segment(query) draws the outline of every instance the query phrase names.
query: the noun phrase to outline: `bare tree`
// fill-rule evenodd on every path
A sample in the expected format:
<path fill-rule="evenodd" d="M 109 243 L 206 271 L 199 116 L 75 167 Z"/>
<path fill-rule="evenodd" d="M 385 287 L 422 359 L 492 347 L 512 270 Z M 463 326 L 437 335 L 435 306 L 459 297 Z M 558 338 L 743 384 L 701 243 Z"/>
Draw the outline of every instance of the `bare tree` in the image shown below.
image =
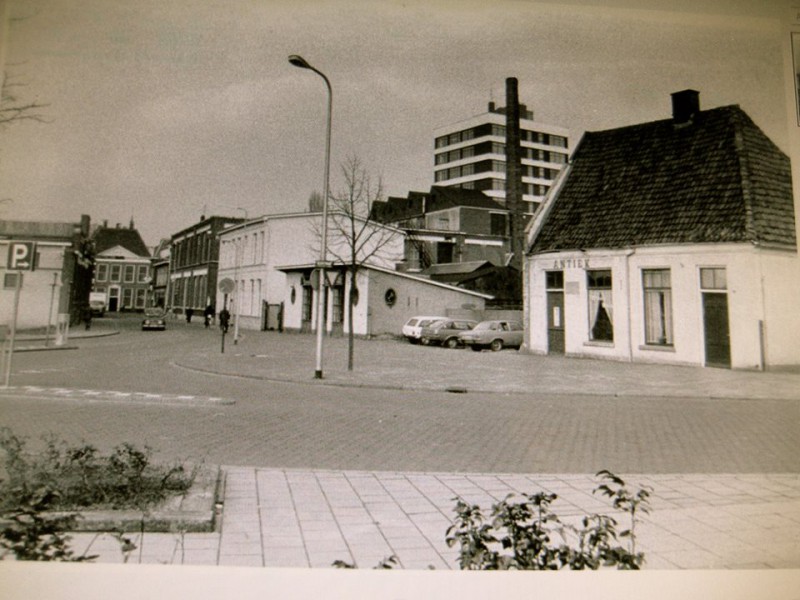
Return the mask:
<path fill-rule="evenodd" d="M 10 66 L 11 68 L 19 65 L 5 65 L 6 45 L 10 25 L 16 22 L 23 21 L 31 17 L 18 17 L 12 18 L 8 16 L 9 6 L 6 0 L 0 0 L 0 127 L 17 121 L 29 120 L 44 122 L 45 118 L 41 111 L 48 105 L 33 101 L 24 100 L 19 94 L 20 89 L 26 87 L 25 83 L 9 71 Z"/>
<path fill-rule="evenodd" d="M 354 307 L 358 300 L 357 277 L 364 264 L 388 264 L 401 258 L 402 250 L 395 257 L 396 245 L 404 237 L 401 231 L 378 222 L 371 218 L 372 203 L 383 200 L 383 184 L 380 178 L 374 183 L 358 157 L 352 155 L 341 164 L 343 188 L 329 197 L 329 209 L 328 226 L 329 242 L 327 252 L 334 261 L 343 265 L 350 281 L 350 291 L 346 299 L 348 327 L 348 370 L 352 372 L 354 361 L 354 336 L 353 317 Z"/>
<path fill-rule="evenodd" d="M 22 100 L 17 94 L 18 89 L 24 87 L 24 83 L 16 79 L 15 76 L 5 73 L 3 77 L 2 89 L 0 99 L 0 126 L 6 125 L 13 122 L 26 120 L 30 120 L 40 122 L 45 122 L 45 118 L 41 111 L 47 104 Z"/>

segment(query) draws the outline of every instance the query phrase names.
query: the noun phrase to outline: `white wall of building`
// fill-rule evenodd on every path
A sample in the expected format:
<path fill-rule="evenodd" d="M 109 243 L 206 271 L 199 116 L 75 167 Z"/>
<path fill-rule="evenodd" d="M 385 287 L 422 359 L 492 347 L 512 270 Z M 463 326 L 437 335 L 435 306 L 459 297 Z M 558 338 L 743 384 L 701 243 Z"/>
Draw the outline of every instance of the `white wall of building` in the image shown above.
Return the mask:
<path fill-rule="evenodd" d="M 22 284 L 20 288 L 16 323 L 18 329 L 46 327 L 48 322 L 54 326 L 57 322 L 59 310 L 68 311 L 67 301 L 61 302 L 63 284 L 64 252 L 68 250 L 68 244 L 43 242 L 39 241 L 36 246 L 39 258 L 37 268 L 32 271 L 22 271 Z M 15 291 L 14 287 L 5 287 L 5 275 L 10 272 L 6 269 L 9 245 L 9 241 L 0 241 L 0 256 L 4 260 L 0 269 L 0 293 L 0 324 L 10 327 L 14 316 L 14 305 Z M 56 286 L 54 291 L 53 285 L 55 281 Z"/>
<path fill-rule="evenodd" d="M 294 312 L 300 308 L 302 286 L 297 285 L 296 277 L 290 277 L 278 268 L 296 265 L 314 265 L 320 256 L 320 233 L 321 213 L 298 213 L 264 217 L 233 228 L 220 235 L 220 252 L 218 280 L 229 278 L 237 282 L 240 320 L 240 328 L 256 329 L 260 327 L 263 302 L 273 305 L 284 303 L 284 323 L 287 328 L 295 317 Z M 370 259 L 370 263 L 390 268 L 403 257 L 404 235 L 401 231 L 376 225 L 387 235 L 372 238 L 373 243 L 382 240 L 383 248 Z M 346 241 L 331 224 L 328 231 L 329 260 L 335 255 L 347 256 Z M 297 304 L 291 307 L 288 302 L 291 285 L 297 286 Z M 229 310 L 235 315 L 236 298 L 233 294 L 229 299 Z M 223 295 L 218 291 L 216 304 L 219 311 L 223 303 Z M 372 252 L 368 244 L 365 251 Z M 330 223 L 337 217 L 332 214 Z M 296 318 L 299 327 L 299 311 Z"/>
<path fill-rule="evenodd" d="M 538 256 L 528 260 L 526 267 L 528 330 L 526 334 L 527 348 L 534 353 L 548 353 L 546 271 L 564 270 L 564 288 L 565 349 L 567 355 L 656 363 L 705 365 L 705 342 L 700 268 L 725 267 L 727 276 L 728 311 L 732 367 L 746 369 L 800 364 L 800 312 L 793 308 L 799 297 L 798 282 L 800 273 L 797 254 L 757 249 L 745 243 L 644 248 L 622 251 L 567 252 Z M 671 276 L 673 343 L 670 347 L 645 344 L 645 313 L 642 274 L 643 269 L 669 269 Z M 586 270 L 612 269 L 612 281 L 614 342 L 590 342 L 590 320 Z"/>

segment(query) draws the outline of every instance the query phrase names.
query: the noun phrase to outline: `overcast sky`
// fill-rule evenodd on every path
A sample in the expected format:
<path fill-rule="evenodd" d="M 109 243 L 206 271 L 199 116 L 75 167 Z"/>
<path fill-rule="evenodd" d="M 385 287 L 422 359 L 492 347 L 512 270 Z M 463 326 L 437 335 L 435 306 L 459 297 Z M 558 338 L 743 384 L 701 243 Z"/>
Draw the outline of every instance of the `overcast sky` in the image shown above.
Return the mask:
<path fill-rule="evenodd" d="M 582 133 L 670 117 L 670 93 L 687 88 L 699 89 L 702 109 L 738 103 L 779 147 L 788 152 L 780 12 L 768 0 L 618 1 L 619 9 L 597 8 L 580 1 L 549 3 L 520 0 L 486 2 L 209 0 L 7 0 L 11 21 L 6 38 L 6 71 L 27 84 L 17 92 L 25 99 L 46 103 L 46 123 L 24 122 L 0 130 L 0 198 L 1 219 L 77 221 L 84 212 L 95 222 L 126 223 L 133 217 L 148 246 L 197 221 L 202 213 L 248 216 L 305 210 L 310 193 L 322 187 L 326 99 L 324 83 L 316 74 L 290 66 L 286 56 L 299 53 L 328 76 L 333 86 L 332 187 L 337 188 L 338 166 L 349 154 L 359 156 L 373 176 L 382 175 L 389 196 L 428 190 L 433 182 L 433 130 L 485 111 L 490 98 L 503 106 L 506 77 L 518 77 L 520 98 L 541 122 L 569 128 L 573 147 Z M 651 8 L 667 5 L 691 11 L 680 13 Z"/>

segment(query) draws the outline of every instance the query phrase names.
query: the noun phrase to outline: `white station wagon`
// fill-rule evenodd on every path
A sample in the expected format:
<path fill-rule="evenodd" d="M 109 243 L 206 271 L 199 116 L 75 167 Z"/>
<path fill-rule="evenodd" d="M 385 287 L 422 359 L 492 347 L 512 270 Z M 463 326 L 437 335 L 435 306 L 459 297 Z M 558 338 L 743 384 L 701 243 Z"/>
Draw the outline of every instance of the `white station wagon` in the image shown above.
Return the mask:
<path fill-rule="evenodd" d="M 411 344 L 420 343 L 422 328 L 428 326 L 437 321 L 446 319 L 448 317 L 440 316 L 416 316 L 409 319 L 402 327 L 402 334 Z"/>

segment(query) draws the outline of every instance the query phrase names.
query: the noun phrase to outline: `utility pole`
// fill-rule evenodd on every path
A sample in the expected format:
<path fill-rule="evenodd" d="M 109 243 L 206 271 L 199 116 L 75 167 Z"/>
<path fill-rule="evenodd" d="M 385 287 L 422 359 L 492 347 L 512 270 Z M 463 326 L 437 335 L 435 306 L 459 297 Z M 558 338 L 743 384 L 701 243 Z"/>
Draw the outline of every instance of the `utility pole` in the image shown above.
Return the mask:
<path fill-rule="evenodd" d="M 45 343 L 45 347 L 49 346 L 50 330 L 51 325 L 52 321 L 52 317 L 55 295 L 55 291 L 57 286 L 58 274 L 56 271 L 53 275 L 53 282 L 51 285 L 51 293 L 50 306 L 48 316 L 48 320 L 46 332 Z"/>

